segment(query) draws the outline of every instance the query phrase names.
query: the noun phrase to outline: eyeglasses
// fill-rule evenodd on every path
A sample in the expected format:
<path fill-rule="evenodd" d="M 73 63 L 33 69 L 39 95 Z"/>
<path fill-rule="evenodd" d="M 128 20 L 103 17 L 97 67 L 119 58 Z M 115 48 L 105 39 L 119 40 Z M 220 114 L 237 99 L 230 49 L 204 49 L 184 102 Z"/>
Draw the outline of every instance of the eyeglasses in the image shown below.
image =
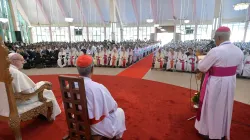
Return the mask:
<path fill-rule="evenodd" d="M 12 59 L 15 60 L 20 61 L 26 63 L 26 60 L 22 59 Z"/>

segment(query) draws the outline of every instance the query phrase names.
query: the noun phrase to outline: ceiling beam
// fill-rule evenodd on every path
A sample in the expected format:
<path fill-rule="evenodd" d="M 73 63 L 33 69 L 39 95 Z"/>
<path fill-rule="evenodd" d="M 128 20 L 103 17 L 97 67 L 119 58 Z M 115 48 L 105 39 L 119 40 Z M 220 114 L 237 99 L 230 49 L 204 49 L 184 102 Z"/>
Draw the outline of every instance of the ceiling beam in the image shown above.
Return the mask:
<path fill-rule="evenodd" d="M 48 15 L 45 11 L 42 4 L 41 0 L 36 0 L 36 1 L 39 6 L 41 10 L 43 15 L 44 15 L 46 21 L 50 24 L 51 22 L 49 19 Z"/>
<path fill-rule="evenodd" d="M 97 11 L 100 17 L 103 24 L 105 24 L 104 16 L 102 14 L 99 4 L 97 0 L 94 0 L 95 5 L 97 9 Z"/>
<path fill-rule="evenodd" d="M 82 9 L 83 4 L 80 3 L 80 0 L 76 0 L 77 5 L 80 12 L 81 14 L 82 12 L 82 19 L 84 24 L 85 22 L 86 26 L 88 24 L 86 20 L 86 17 L 83 11 L 83 7 Z M 82 6 L 81 7 L 81 5 L 82 5 Z"/>
<path fill-rule="evenodd" d="M 153 14 L 154 23 L 157 24 L 158 24 L 158 18 L 157 7 L 156 6 L 158 5 L 155 4 L 157 0 L 151 0 L 152 16 Z"/>
<path fill-rule="evenodd" d="M 28 17 L 23 8 L 19 1 L 16 1 L 17 9 L 22 16 L 24 20 L 28 23 L 29 26 L 31 26 L 31 24 Z"/>
<path fill-rule="evenodd" d="M 57 3 L 63 16 L 64 16 L 64 18 L 68 17 L 65 12 L 65 11 L 61 2 L 61 0 L 57 0 Z"/>
<path fill-rule="evenodd" d="M 173 16 L 172 14 L 174 20 L 175 18 L 176 20 L 175 9 L 174 4 L 174 0 L 171 0 L 171 4 L 172 12 Z"/>
<path fill-rule="evenodd" d="M 137 22 L 138 26 L 140 22 L 140 18 L 138 13 L 138 9 L 136 4 L 136 0 L 131 0 L 131 1 L 133 8 L 134 12 Z"/>
<path fill-rule="evenodd" d="M 120 28 L 123 28 L 123 23 L 121 17 L 120 11 L 116 0 L 114 0 L 116 13 L 117 13 L 116 16 L 117 20 L 118 19 L 120 26 Z"/>
<path fill-rule="evenodd" d="M 193 19 L 191 20 L 196 21 L 197 20 L 196 17 L 196 0 L 193 0 Z"/>

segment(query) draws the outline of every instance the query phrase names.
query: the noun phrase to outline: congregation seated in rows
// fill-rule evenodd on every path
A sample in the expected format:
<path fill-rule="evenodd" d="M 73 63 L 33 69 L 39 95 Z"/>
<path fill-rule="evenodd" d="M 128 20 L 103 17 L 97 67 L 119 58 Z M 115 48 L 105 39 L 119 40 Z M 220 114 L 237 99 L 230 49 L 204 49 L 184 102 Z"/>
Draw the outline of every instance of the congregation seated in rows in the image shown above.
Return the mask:
<path fill-rule="evenodd" d="M 191 41 L 187 42 L 170 43 L 159 49 L 154 53 L 152 68 L 156 69 L 167 70 L 177 71 L 186 72 L 196 72 L 197 67 L 198 63 L 198 56 L 202 54 L 204 55 L 211 49 L 213 48 L 209 46 L 209 45 L 213 46 L 209 40 L 203 40 L 205 41 L 195 43 Z M 240 75 L 238 76 L 249 77 L 250 77 L 250 55 L 249 46 L 242 47 L 242 44 L 238 43 L 235 43 L 243 51 L 244 55 L 243 65 L 243 69 Z M 186 47 L 190 45 L 196 46 L 194 45 L 196 44 L 197 46 L 193 48 L 191 47 Z M 246 45 L 248 43 L 242 43 Z"/>
<path fill-rule="evenodd" d="M 95 66 L 121 67 L 126 67 L 136 62 L 142 58 L 146 56 L 153 51 L 155 47 L 158 47 L 157 42 L 147 41 L 140 41 L 132 42 L 134 41 L 115 43 L 109 42 L 103 41 L 105 42 L 78 42 L 74 43 L 60 42 L 44 42 L 27 45 L 15 45 L 9 46 L 10 52 L 16 52 L 21 54 L 24 58 L 26 62 L 24 65 L 24 69 L 34 68 L 53 67 L 76 67 L 76 60 L 80 55 L 85 54 L 91 55 L 94 59 Z"/>

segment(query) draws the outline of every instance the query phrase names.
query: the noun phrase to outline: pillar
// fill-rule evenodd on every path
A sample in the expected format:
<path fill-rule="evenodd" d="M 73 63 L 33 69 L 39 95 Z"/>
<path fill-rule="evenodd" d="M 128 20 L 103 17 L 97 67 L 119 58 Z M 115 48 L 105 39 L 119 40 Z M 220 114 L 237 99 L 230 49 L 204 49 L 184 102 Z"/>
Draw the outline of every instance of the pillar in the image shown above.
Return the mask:
<path fill-rule="evenodd" d="M 211 38 L 213 38 L 215 33 L 216 29 L 222 25 L 222 13 L 223 9 L 222 11 L 223 5 L 223 0 L 216 0 L 215 3 L 214 15 L 213 24 L 213 28 Z"/>
<path fill-rule="evenodd" d="M 69 42 L 71 42 L 71 35 L 70 24 L 68 26 L 69 38 Z"/>
<path fill-rule="evenodd" d="M 173 39 L 175 43 L 176 41 L 176 21 L 174 19 L 174 28 Z"/>
<path fill-rule="evenodd" d="M 104 28 L 104 40 L 107 40 L 106 33 L 106 25 Z"/>
<path fill-rule="evenodd" d="M 53 41 L 52 38 L 52 32 L 51 25 L 49 26 L 50 38 L 51 43 Z"/>
<path fill-rule="evenodd" d="M 86 29 L 87 35 L 87 41 L 89 41 L 89 27 L 87 25 Z"/>
<path fill-rule="evenodd" d="M 32 43 L 33 43 L 33 37 L 32 28 L 31 27 L 29 28 L 28 29 L 30 37 L 30 41 L 29 44 Z"/>
<path fill-rule="evenodd" d="M 194 40 L 198 39 L 197 38 L 198 25 L 196 21 L 195 25 L 194 36 Z"/>
<path fill-rule="evenodd" d="M 121 26 L 120 31 L 120 41 L 123 41 L 124 39 L 123 32 L 124 30 Z"/>
<path fill-rule="evenodd" d="M 137 41 L 139 38 L 139 25 L 137 25 Z"/>
<path fill-rule="evenodd" d="M 111 29 L 111 38 L 114 42 L 115 40 L 115 36 L 116 22 L 117 22 L 116 17 L 116 9 L 115 11 L 116 3 L 115 4 L 116 0 L 110 0 L 110 15 Z"/>
<path fill-rule="evenodd" d="M 249 24 L 249 21 L 247 21 L 246 20 L 245 25 L 244 31 L 245 29 L 244 34 L 244 36 L 242 41 L 245 42 L 246 41 L 246 37 Z"/>

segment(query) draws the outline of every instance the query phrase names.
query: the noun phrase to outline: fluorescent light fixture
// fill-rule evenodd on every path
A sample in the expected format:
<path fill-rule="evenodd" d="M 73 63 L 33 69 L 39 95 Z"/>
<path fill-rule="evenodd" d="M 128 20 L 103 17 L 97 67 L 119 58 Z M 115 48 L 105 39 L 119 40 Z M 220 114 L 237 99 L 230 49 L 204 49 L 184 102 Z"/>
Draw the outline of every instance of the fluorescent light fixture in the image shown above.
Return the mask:
<path fill-rule="evenodd" d="M 184 24 L 185 22 L 186 24 L 190 22 L 190 20 L 184 20 Z"/>
<path fill-rule="evenodd" d="M 148 19 L 146 21 L 149 23 L 151 23 L 155 20 L 151 19 Z"/>
<path fill-rule="evenodd" d="M 5 23 L 7 23 L 8 22 L 8 18 L 0 18 L 0 22 Z"/>
<path fill-rule="evenodd" d="M 159 29 L 163 28 L 159 26 L 160 27 L 156 27 Z"/>
<path fill-rule="evenodd" d="M 68 22 L 73 22 L 73 18 L 65 18 L 65 21 Z"/>
<path fill-rule="evenodd" d="M 233 4 L 234 10 L 238 11 L 243 10 L 249 9 L 248 8 L 250 3 L 238 3 L 234 5 Z"/>
<path fill-rule="evenodd" d="M 154 27 L 159 27 L 161 25 L 157 24 L 154 24 Z"/>
<path fill-rule="evenodd" d="M 162 31 L 167 31 L 164 29 L 159 29 Z"/>
<path fill-rule="evenodd" d="M 32 28 L 34 26 L 29 25 L 31 26 L 28 26 L 28 28 Z"/>

